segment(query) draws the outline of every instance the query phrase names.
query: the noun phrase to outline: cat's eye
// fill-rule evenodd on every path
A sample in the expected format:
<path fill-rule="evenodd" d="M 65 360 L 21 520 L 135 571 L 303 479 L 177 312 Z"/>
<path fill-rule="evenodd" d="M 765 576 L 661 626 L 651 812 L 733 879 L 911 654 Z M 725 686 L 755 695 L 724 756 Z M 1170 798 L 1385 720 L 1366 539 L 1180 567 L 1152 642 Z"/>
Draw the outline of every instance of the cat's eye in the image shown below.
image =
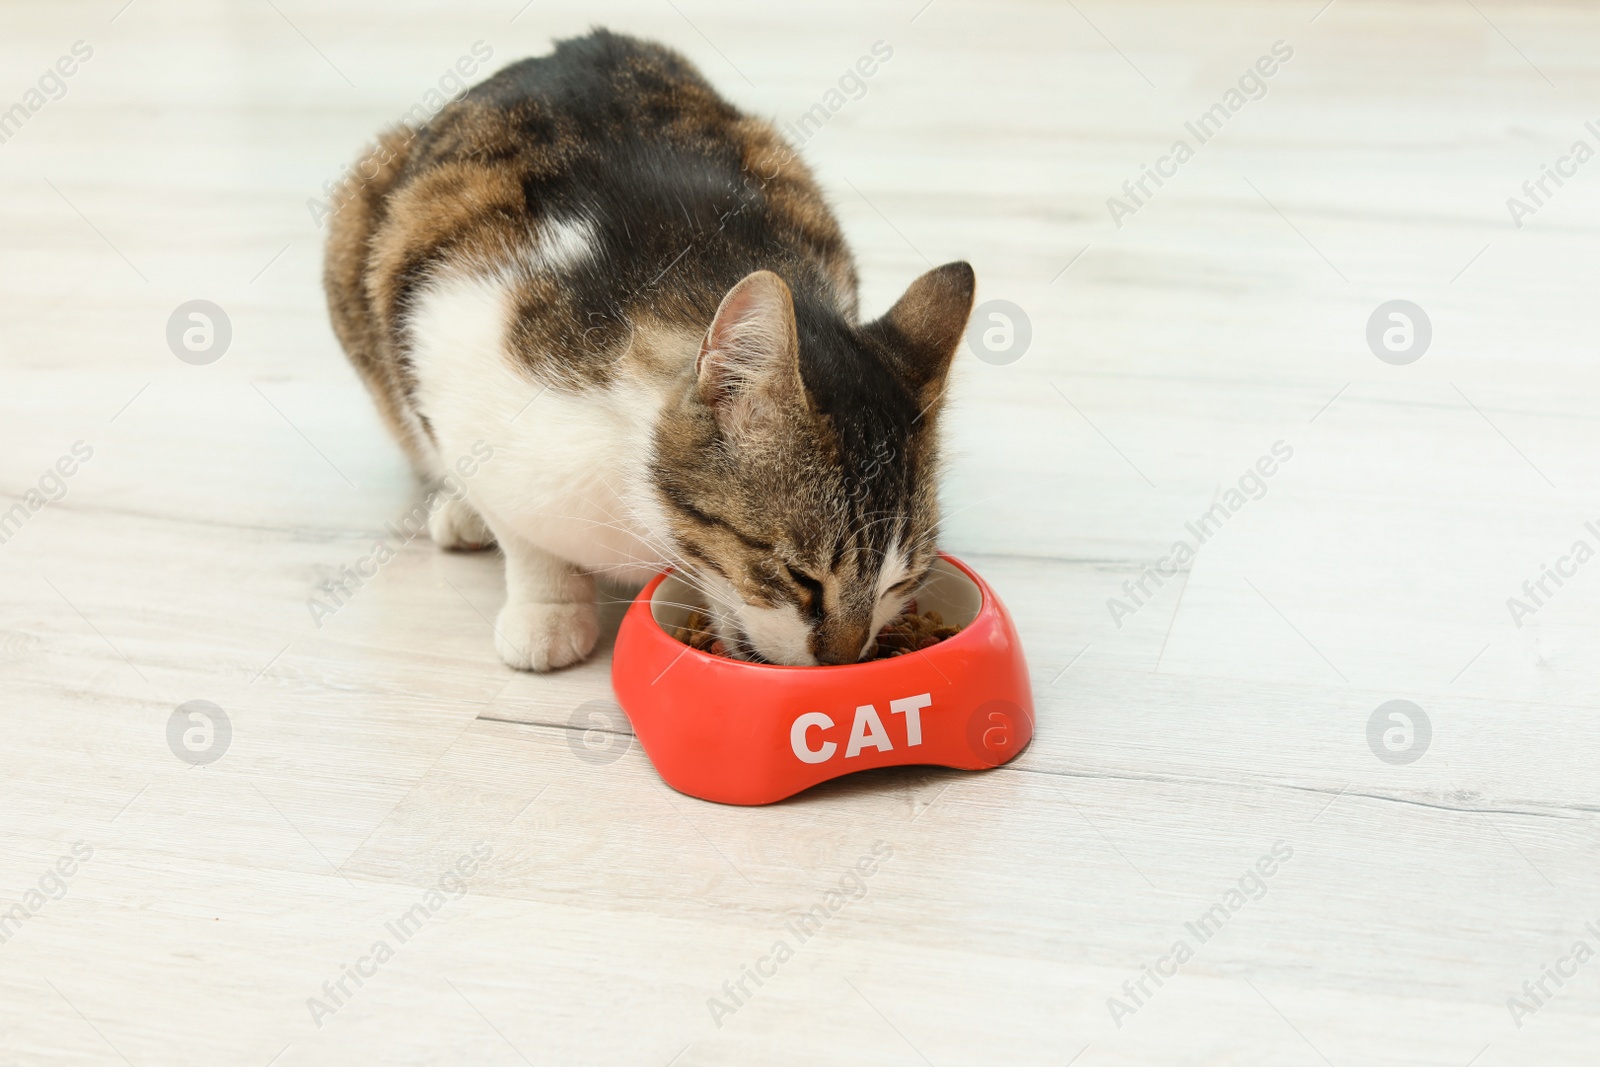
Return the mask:
<path fill-rule="evenodd" d="M 886 597 L 903 595 L 913 589 L 920 581 L 919 577 L 913 576 L 901 580 L 890 587 L 883 595 Z"/>
<path fill-rule="evenodd" d="M 822 582 L 806 572 L 798 570 L 791 566 L 785 565 L 785 569 L 790 579 L 809 593 L 819 599 L 823 592 Z"/>

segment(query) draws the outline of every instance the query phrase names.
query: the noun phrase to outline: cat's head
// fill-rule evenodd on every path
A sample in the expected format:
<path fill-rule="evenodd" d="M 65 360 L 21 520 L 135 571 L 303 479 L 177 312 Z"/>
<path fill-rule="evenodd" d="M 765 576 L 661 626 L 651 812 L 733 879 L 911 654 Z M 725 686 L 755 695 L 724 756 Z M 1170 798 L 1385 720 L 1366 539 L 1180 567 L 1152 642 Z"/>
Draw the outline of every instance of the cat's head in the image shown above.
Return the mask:
<path fill-rule="evenodd" d="M 725 295 L 701 344 L 694 385 L 658 425 L 652 477 L 669 533 L 689 579 L 705 593 L 719 637 L 735 655 L 791 666 L 859 661 L 883 625 L 900 612 L 936 557 L 938 447 L 937 424 L 951 363 L 971 312 L 975 283 L 971 266 L 958 261 L 921 275 L 882 318 L 863 324 L 848 323 L 826 300 L 805 298 L 768 270 L 748 275 Z"/>

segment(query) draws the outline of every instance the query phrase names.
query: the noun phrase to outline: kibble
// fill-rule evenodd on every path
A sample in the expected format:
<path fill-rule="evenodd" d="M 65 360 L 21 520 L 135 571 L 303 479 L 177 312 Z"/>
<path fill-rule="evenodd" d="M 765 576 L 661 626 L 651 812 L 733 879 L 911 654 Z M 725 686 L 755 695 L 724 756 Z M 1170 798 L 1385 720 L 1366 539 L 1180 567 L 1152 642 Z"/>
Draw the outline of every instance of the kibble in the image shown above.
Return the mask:
<path fill-rule="evenodd" d="M 959 627 L 946 624 L 938 612 L 930 610 L 926 612 L 906 612 L 896 617 L 879 633 L 872 659 L 885 659 L 927 649 L 959 632 Z"/>
<path fill-rule="evenodd" d="M 720 656 L 727 656 L 726 647 L 712 629 L 710 616 L 703 609 L 694 608 L 688 616 L 684 626 L 678 628 L 674 635 L 677 640 L 699 651 Z"/>

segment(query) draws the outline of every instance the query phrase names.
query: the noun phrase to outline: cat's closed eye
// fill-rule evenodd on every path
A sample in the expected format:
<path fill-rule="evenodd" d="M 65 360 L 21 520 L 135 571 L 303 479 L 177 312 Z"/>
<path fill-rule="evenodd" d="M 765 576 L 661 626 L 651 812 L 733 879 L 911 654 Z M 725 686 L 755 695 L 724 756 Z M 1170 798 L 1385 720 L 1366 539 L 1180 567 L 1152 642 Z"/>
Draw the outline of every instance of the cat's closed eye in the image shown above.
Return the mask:
<path fill-rule="evenodd" d="M 819 598 L 823 595 L 823 585 L 821 580 L 801 569 L 785 564 L 785 569 L 790 579 L 797 585 Z"/>
<path fill-rule="evenodd" d="M 791 582 L 801 590 L 804 595 L 800 605 L 801 609 L 813 618 L 818 617 L 822 614 L 824 606 L 824 589 L 822 581 L 807 571 L 785 564 L 783 569 Z"/>
<path fill-rule="evenodd" d="M 911 576 L 898 581 L 885 592 L 884 596 L 901 596 L 910 592 L 920 581 L 920 576 Z"/>

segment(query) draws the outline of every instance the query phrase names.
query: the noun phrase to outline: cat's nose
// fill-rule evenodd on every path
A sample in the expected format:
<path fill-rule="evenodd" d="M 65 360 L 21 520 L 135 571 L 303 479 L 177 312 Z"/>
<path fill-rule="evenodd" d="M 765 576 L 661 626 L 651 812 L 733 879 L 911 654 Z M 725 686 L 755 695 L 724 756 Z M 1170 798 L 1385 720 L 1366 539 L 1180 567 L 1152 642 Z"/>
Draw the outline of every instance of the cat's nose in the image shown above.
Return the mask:
<path fill-rule="evenodd" d="M 813 632 L 812 639 L 813 653 L 819 665 L 834 665 L 856 663 L 862 658 L 870 633 L 870 625 L 864 621 L 858 623 L 826 624 Z"/>

